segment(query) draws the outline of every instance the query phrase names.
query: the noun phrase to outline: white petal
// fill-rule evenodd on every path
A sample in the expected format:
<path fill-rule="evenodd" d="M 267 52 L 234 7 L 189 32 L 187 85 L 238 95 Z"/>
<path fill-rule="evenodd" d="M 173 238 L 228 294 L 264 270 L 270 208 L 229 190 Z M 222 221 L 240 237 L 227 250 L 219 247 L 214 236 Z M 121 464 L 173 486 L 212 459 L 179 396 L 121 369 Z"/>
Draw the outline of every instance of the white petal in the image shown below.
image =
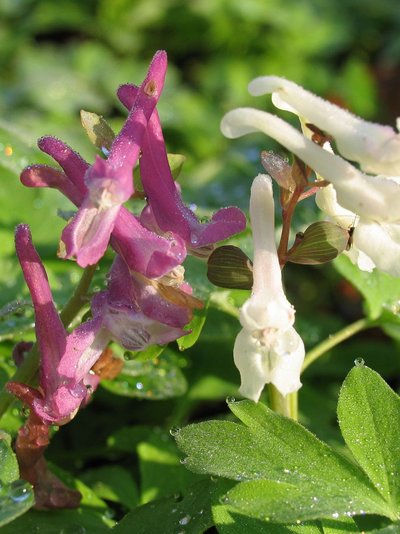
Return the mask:
<path fill-rule="evenodd" d="M 370 257 L 378 269 L 388 274 L 396 277 L 400 277 L 400 224 L 381 224 L 371 221 L 367 221 L 361 220 L 354 231 L 353 238 L 354 245 L 365 254 Z"/>
<path fill-rule="evenodd" d="M 317 191 L 315 199 L 317 206 L 327 215 L 332 218 L 335 223 L 338 224 L 343 228 L 348 228 L 355 225 L 358 220 L 358 216 L 353 212 L 342 207 L 337 201 L 337 195 L 332 183 L 329 186 L 321 188 Z"/>
<path fill-rule="evenodd" d="M 328 181 L 332 182 L 336 190 L 338 201 L 343 207 L 360 215 L 388 222 L 395 222 L 399 220 L 400 186 L 395 179 L 365 175 L 343 159 L 330 153 L 306 138 L 297 130 L 276 116 L 251 108 L 238 108 L 225 115 L 221 123 L 221 131 L 228 137 L 235 138 L 252 132 L 261 131 L 273 138 L 295 154 Z"/>
<path fill-rule="evenodd" d="M 301 387 L 300 375 L 305 355 L 305 351 L 304 344 L 301 338 L 294 328 L 290 328 L 279 336 L 274 347 L 274 351 L 276 355 L 275 360 L 276 364 L 272 370 L 270 375 L 269 380 L 278 390 L 283 396 L 296 391 Z"/>
<path fill-rule="evenodd" d="M 275 292 L 271 298 L 267 293 L 261 293 L 253 294 L 244 304 L 240 310 L 240 322 L 242 326 L 251 332 L 256 330 L 273 329 L 285 330 L 293 325 L 295 312 L 292 305 L 288 302 L 281 286 L 281 291 L 279 295 Z"/>
<path fill-rule="evenodd" d="M 273 103 L 279 108 L 294 112 L 333 136 L 335 140 L 340 153 L 348 159 L 358 161 L 366 172 L 370 172 L 378 174 L 400 174 L 400 135 L 390 127 L 368 122 L 333 104 L 307 91 L 293 82 L 282 78 L 270 76 L 256 78 L 249 85 L 249 92 L 255 96 L 273 92 Z"/>
<path fill-rule="evenodd" d="M 267 379 L 263 364 L 263 360 L 259 345 L 253 336 L 247 330 L 242 329 L 237 336 L 235 341 L 233 353 L 234 353 L 234 362 L 240 373 L 241 381 L 240 393 L 245 397 L 257 402 L 266 383 Z"/>

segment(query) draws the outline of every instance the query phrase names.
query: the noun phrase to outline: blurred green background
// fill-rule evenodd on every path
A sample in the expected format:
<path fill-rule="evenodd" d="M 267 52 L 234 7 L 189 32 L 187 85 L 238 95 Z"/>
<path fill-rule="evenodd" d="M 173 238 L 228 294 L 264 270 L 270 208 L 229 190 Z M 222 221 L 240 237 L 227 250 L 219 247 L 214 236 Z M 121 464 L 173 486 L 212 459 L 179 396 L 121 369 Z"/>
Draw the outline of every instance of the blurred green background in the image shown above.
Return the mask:
<path fill-rule="evenodd" d="M 247 92 L 248 81 L 259 75 L 272 74 L 286 77 L 368 119 L 393 125 L 400 112 L 400 10 L 398 0 L 169 0 L 0 0 L 0 310 L 0 338 L 6 341 L 0 348 L 0 377 L 3 383 L 14 370 L 10 364 L 11 341 L 32 335 L 32 314 L 26 306 L 8 313 L 4 306 L 15 298 L 28 297 L 14 252 L 13 229 L 20 222 L 30 223 L 37 248 L 45 262 L 57 304 L 65 303 L 79 277 L 80 268 L 55 258 L 60 233 L 66 222 L 56 215 L 59 208 L 71 209 L 70 204 L 55 191 L 23 189 L 17 175 L 26 164 L 51 161 L 35 148 L 37 138 L 46 134 L 59 136 L 92 162 L 95 152 L 80 124 L 79 109 L 100 113 L 118 130 L 126 114 L 115 95 L 118 84 L 129 82 L 140 83 L 155 50 L 162 48 L 168 52 L 169 66 L 166 84 L 159 108 L 168 150 L 186 155 L 187 159 L 180 179 L 186 201 L 197 203 L 200 212 L 231 204 L 247 209 L 251 180 L 262 168 L 258 157 L 261 149 L 280 149 L 264 136 L 256 135 L 233 141 L 223 138 L 218 126 L 224 113 L 236 106 L 251 105 L 272 110 L 269 98 L 251 98 Z M 199 343 L 184 353 L 169 347 L 157 363 L 128 362 L 130 377 L 98 390 L 94 402 L 56 437 L 48 455 L 56 462 L 80 475 L 88 467 L 106 462 L 131 462 L 132 442 L 146 439 L 156 441 L 161 451 L 168 440 L 149 433 L 149 424 L 169 426 L 226 412 L 224 397 L 237 394 L 239 377 L 232 360 L 232 345 L 240 323 L 226 311 L 246 299 L 248 292 L 216 292 Z M 302 421 L 328 442 L 337 439 L 335 408 L 338 387 L 358 356 L 398 386 L 400 324 L 395 324 L 389 337 L 376 328 L 338 347 L 306 373 L 300 395 Z M 362 315 L 362 296 L 331 267 L 288 266 L 285 277 L 288 293 L 297 310 L 296 325 L 308 348 Z M 204 279 L 204 266 L 191 259 L 187 272 L 197 294 L 203 298 L 211 288 Z M 295 224 L 312 223 L 316 216 L 312 199 L 302 206 Z M 4 425 L 14 433 L 22 422 L 19 410 L 10 414 Z M 252 254 L 248 232 L 235 242 Z M 178 471 L 186 473 L 175 452 Z M 130 436 L 129 447 L 123 445 L 125 433 Z"/>

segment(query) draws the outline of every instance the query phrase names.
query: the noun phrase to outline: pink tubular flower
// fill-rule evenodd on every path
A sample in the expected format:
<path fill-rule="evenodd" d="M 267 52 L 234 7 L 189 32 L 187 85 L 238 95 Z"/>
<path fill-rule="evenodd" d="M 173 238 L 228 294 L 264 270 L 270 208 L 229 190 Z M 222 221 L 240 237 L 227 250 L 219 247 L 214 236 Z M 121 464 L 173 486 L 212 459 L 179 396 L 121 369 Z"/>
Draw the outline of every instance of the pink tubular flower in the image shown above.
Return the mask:
<path fill-rule="evenodd" d="M 188 333 L 183 328 L 192 318 L 192 307 L 202 307 L 201 302 L 182 290 L 182 283 L 175 287 L 168 287 L 157 281 L 150 280 L 139 274 L 130 271 L 122 258 L 117 256 L 110 271 L 108 289 L 95 295 L 92 301 L 92 311 L 94 318 L 101 318 L 103 326 L 109 333 L 110 337 L 119 343 L 125 348 L 132 351 L 141 351 L 154 344 L 166 344 Z"/>
<path fill-rule="evenodd" d="M 101 321 L 99 317 L 82 324 L 69 334 L 65 331 L 55 307 L 45 270 L 33 245 L 29 227 L 21 224 L 16 230 L 16 249 L 26 282 L 30 291 L 35 312 L 35 329 L 41 357 L 40 364 L 40 385 L 38 390 L 21 383 L 8 382 L 7 390 L 19 397 L 44 423 L 61 425 L 72 419 L 82 403 L 87 400 L 90 390 L 85 386 L 94 384 L 89 371 L 109 341 L 109 334 L 100 329 Z"/>
<path fill-rule="evenodd" d="M 154 56 L 145 79 L 140 87 L 128 117 L 119 135 L 114 140 L 106 161 L 97 156 L 95 162 L 86 172 L 84 181 L 88 191 L 76 215 L 63 231 L 62 237 L 65 247 L 65 258 L 76 256 L 79 265 L 83 267 L 96 263 L 103 255 L 106 249 L 121 206 L 133 193 L 132 171 L 138 159 L 142 141 L 148 122 L 160 96 L 164 83 L 167 65 L 167 59 L 165 51 L 159 51 Z"/>
<path fill-rule="evenodd" d="M 135 270 L 150 278 L 162 276 L 182 263 L 186 255 L 185 244 L 179 236 L 160 236 L 144 227 L 135 216 L 122 206 L 119 210 L 111 236 L 111 245 L 124 258 L 130 269 Z M 49 187 L 57 189 L 61 192 L 79 208 L 88 190 L 83 179 L 89 166 L 79 155 L 63 142 L 53 137 L 48 136 L 40 139 L 38 144 L 40 149 L 54 158 L 62 168 L 64 173 L 46 165 L 32 165 L 23 170 L 20 181 L 27 187 Z"/>
<path fill-rule="evenodd" d="M 172 176 L 169 164 L 160 122 L 157 110 L 154 110 L 149 121 L 142 143 L 142 155 L 140 159 L 141 178 L 148 203 L 142 214 L 141 219 L 146 226 L 153 227 L 162 232 L 172 232 L 184 240 L 189 251 L 196 253 L 196 249 L 207 247 L 244 230 L 246 223 L 245 217 L 241 210 L 236 207 L 223 208 L 216 212 L 208 223 L 204 224 L 200 223 L 192 211 L 183 203 L 181 195 Z M 134 105 L 139 89 L 132 85 L 127 84 L 121 86 L 118 91 L 118 96 L 122 103 L 129 109 Z"/>

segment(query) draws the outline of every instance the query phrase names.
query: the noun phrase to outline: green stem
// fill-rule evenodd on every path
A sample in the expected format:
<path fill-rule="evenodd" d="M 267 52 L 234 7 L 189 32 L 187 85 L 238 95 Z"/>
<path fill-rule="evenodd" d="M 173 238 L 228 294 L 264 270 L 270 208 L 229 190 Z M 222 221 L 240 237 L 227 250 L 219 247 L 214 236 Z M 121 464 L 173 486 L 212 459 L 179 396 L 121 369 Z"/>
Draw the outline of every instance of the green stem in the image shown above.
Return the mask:
<path fill-rule="evenodd" d="M 330 336 L 308 352 L 306 355 L 303 365 L 302 372 L 304 372 L 311 364 L 328 351 L 343 341 L 349 338 L 359 332 L 368 328 L 375 326 L 376 322 L 367 318 L 363 318 L 345 327 L 341 330 Z"/>
<path fill-rule="evenodd" d="M 67 327 L 87 302 L 87 295 L 90 284 L 96 269 L 96 265 L 87 267 L 84 271 L 78 285 L 73 294 L 60 313 L 60 318 L 64 326 Z M 33 380 L 39 368 L 40 356 L 38 345 L 35 343 L 27 355 L 24 361 L 9 380 L 12 381 L 28 384 Z M 0 418 L 15 399 L 4 387 L 0 394 Z"/>
<path fill-rule="evenodd" d="M 297 410 L 297 392 L 292 393 L 288 395 L 284 396 L 271 384 L 268 384 L 268 389 L 270 405 L 270 408 L 277 413 L 293 419 L 297 420 L 298 415 Z"/>

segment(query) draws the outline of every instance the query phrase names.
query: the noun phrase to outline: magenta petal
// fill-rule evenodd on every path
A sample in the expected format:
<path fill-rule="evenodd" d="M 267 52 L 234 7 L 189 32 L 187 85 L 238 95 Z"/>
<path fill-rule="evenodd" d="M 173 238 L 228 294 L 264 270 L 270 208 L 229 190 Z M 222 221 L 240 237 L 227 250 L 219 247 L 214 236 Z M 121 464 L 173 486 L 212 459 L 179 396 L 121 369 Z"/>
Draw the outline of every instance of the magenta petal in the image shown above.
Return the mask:
<path fill-rule="evenodd" d="M 145 79 L 137 91 L 135 100 L 130 107 L 130 113 L 123 127 L 113 142 L 107 162 L 113 167 L 118 168 L 129 175 L 138 159 L 143 136 L 152 113 L 161 95 L 165 78 L 167 66 L 167 56 L 165 51 L 158 51 L 154 56 L 150 65 Z"/>
<path fill-rule="evenodd" d="M 109 340 L 109 336 L 102 328 L 102 319 L 97 317 L 80 325 L 71 332 L 68 336 L 65 354 L 59 364 L 57 371 L 61 376 L 69 378 L 78 383 L 82 382 L 107 345 Z"/>
<path fill-rule="evenodd" d="M 65 143 L 57 138 L 50 136 L 46 136 L 39 139 L 38 144 L 39 148 L 44 152 L 48 154 L 61 166 L 65 173 L 70 179 L 79 191 L 84 195 L 86 192 L 86 187 L 84 183 L 84 178 L 86 171 L 89 166 L 81 157 L 81 156 Z"/>
<path fill-rule="evenodd" d="M 41 355 L 40 383 L 45 391 L 49 384 L 55 384 L 58 378 L 56 367 L 64 352 L 66 343 L 66 333 L 55 307 L 45 270 L 32 242 L 30 231 L 28 225 L 19 225 L 16 229 L 15 237 L 16 249 L 26 282 L 30 291 L 35 312 L 35 325 L 36 335 Z"/>
<path fill-rule="evenodd" d="M 190 310 L 173 304 L 166 301 L 160 296 L 152 301 L 151 305 L 157 307 L 158 311 L 150 310 L 150 316 L 146 312 L 146 308 L 150 308 L 148 299 L 144 290 L 137 291 L 137 282 L 121 257 L 117 256 L 110 272 L 108 289 L 96 295 L 92 300 L 92 312 L 94 317 L 102 320 L 104 328 L 108 330 L 113 339 L 129 350 L 136 351 L 142 350 L 154 344 L 164 344 L 174 340 L 187 333 L 182 328 L 189 320 Z M 158 318 L 167 319 L 161 322 Z M 142 286 L 148 287 L 143 281 Z M 141 300 L 144 294 L 146 300 Z M 166 314 L 166 308 L 170 308 Z"/>
<path fill-rule="evenodd" d="M 161 126 L 157 111 L 156 109 L 152 115 L 143 141 L 140 165 L 143 185 L 150 207 L 151 215 L 148 210 L 143 212 L 143 221 L 154 218 L 159 228 L 164 232 L 171 231 L 181 236 L 186 242 L 188 247 L 193 249 L 218 242 L 244 230 L 246 226 L 246 219 L 243 213 L 239 208 L 231 207 L 221 209 L 214 215 L 209 223 L 204 224 L 200 223 L 195 215 L 183 202 L 179 191 L 176 186 L 169 167 Z M 125 106 L 129 108 L 132 104 L 137 93 L 137 87 L 127 84 L 118 88 L 118 97 Z"/>
<path fill-rule="evenodd" d="M 246 217 L 240 209 L 236 207 L 226 207 L 219 210 L 213 215 L 210 222 L 203 224 L 199 227 L 193 230 L 192 235 L 192 243 L 196 243 L 197 246 L 201 246 L 222 241 L 244 230 L 246 226 Z"/>
<path fill-rule="evenodd" d="M 47 187 L 57 189 L 76 205 L 79 206 L 83 200 L 83 196 L 66 174 L 49 166 L 37 164 L 26 167 L 22 172 L 20 177 L 21 183 L 27 187 Z"/>
<path fill-rule="evenodd" d="M 186 256 L 186 248 L 182 239 L 178 236 L 164 237 L 156 234 L 142 225 L 138 219 L 125 208 L 121 208 L 116 221 L 112 235 L 111 243 L 113 247 L 125 260 L 130 269 L 134 270 L 143 274 L 149 278 L 157 278 L 167 273 L 183 262 Z"/>
<path fill-rule="evenodd" d="M 114 206 L 106 210 L 102 210 L 94 206 L 89 198 L 86 198 L 79 210 L 69 224 L 64 229 L 62 233 L 61 240 L 65 246 L 65 253 L 62 251 L 62 257 L 69 258 L 76 256 L 77 262 L 83 268 L 96 263 L 101 259 L 107 248 L 114 225 L 120 209 L 119 205 Z"/>

